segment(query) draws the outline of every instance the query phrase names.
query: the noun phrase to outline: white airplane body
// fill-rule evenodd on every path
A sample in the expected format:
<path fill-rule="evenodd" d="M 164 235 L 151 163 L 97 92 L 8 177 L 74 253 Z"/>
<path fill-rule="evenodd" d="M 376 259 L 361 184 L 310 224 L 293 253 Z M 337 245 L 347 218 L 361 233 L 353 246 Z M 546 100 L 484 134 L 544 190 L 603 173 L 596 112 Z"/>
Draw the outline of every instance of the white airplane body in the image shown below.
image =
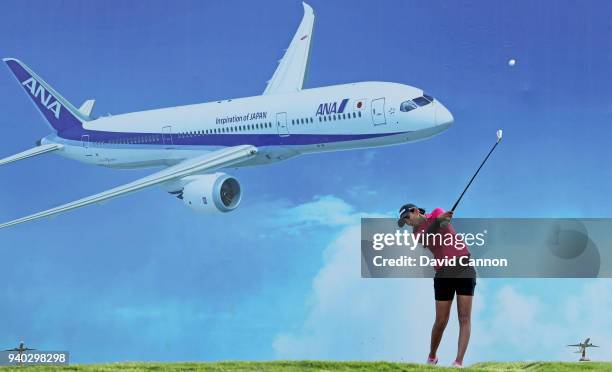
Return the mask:
<path fill-rule="evenodd" d="M 303 154 L 393 145 L 425 139 L 440 133 L 450 127 L 454 119 L 443 104 L 427 95 L 420 89 L 398 83 L 380 82 L 363 82 L 308 89 L 303 88 L 310 52 L 314 14 L 308 5 L 304 4 L 305 16 L 263 95 L 94 118 L 90 115 L 95 101 L 89 99 L 78 110 L 23 63 L 10 57 L 4 60 L 55 133 L 40 140 L 37 147 L 0 160 L 0 165 L 50 152 L 89 164 L 117 168 L 166 167 L 160 171 L 125 185 L 51 209 L 2 224 L 1 228 L 53 215 L 159 184 L 167 191 L 183 200 L 187 206 L 197 210 L 226 212 L 237 208 L 241 198 L 241 189 L 237 179 L 216 171 L 220 169 L 269 164 Z"/>
<path fill-rule="evenodd" d="M 98 118 L 86 123 L 83 128 L 94 133 L 81 134 L 81 138 L 46 137 L 41 143 L 65 145 L 60 154 L 82 162 L 117 168 L 130 168 L 173 165 L 185 159 L 232 145 L 249 144 L 258 147 L 258 156 L 244 162 L 235 167 L 264 164 L 307 153 L 392 145 L 427 138 L 448 128 L 448 112 L 438 101 L 414 111 L 410 117 L 402 118 L 398 107 L 408 97 L 423 96 L 423 91 L 399 84 L 380 82 L 365 82 L 304 90 L 292 94 L 258 96 L 124 114 Z M 374 126 L 372 116 L 372 101 L 380 100 L 381 124 Z M 318 109 L 328 106 L 327 115 L 316 115 Z M 342 113 L 336 112 L 344 99 L 348 100 Z M 96 133 L 113 132 L 98 140 Z M 441 126 L 437 124 L 436 115 L 443 117 Z M 390 107 L 397 108 L 391 113 L 383 111 Z M 352 106 L 362 102 L 361 110 Z M 334 104 L 337 110 L 329 110 Z M 232 119 L 241 121 L 226 122 Z"/>

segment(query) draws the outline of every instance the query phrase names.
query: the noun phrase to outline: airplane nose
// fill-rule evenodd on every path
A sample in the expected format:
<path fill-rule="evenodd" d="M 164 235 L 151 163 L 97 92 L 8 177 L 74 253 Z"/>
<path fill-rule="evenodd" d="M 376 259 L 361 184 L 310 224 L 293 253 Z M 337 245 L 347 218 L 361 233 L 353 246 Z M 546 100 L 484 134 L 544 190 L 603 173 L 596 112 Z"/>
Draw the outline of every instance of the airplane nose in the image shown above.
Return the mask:
<path fill-rule="evenodd" d="M 450 111 L 441 103 L 437 101 L 436 116 L 436 124 L 439 125 L 449 125 L 453 123 L 454 122 L 454 118 Z"/>

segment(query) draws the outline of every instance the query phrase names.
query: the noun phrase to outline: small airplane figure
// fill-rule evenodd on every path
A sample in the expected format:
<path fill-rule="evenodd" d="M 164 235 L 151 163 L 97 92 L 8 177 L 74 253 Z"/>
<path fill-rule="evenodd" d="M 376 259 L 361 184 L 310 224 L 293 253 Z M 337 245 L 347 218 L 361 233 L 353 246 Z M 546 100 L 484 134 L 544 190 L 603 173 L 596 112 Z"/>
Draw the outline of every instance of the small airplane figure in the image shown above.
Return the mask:
<path fill-rule="evenodd" d="M 19 354 L 23 354 L 26 351 L 36 350 L 36 349 L 24 347 L 24 342 L 22 341 L 18 344 L 20 345 L 16 348 L 4 350 L 5 351 L 9 352 L 11 351 L 15 351 L 19 353 Z"/>
<path fill-rule="evenodd" d="M 587 338 L 583 343 L 568 345 L 566 346 L 571 347 L 579 347 L 579 350 L 574 353 L 581 353 L 581 357 L 578 361 L 589 361 L 589 360 L 586 356 L 586 348 L 591 347 L 600 347 L 591 343 L 590 342 L 590 338 Z"/>

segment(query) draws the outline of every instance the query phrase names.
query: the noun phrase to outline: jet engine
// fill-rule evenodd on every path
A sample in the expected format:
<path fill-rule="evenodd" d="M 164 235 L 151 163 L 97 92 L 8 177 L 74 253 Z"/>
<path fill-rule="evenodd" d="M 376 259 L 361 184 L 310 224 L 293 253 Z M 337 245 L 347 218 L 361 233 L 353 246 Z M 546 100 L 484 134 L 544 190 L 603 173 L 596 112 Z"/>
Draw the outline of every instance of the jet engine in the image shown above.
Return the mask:
<path fill-rule="evenodd" d="M 189 176 L 182 179 L 183 187 L 182 191 L 173 192 L 178 198 L 183 200 L 184 204 L 190 208 L 198 211 L 209 212 L 228 212 L 237 208 L 240 203 L 241 197 L 241 188 L 238 180 L 224 173 L 214 173 L 205 175 Z"/>

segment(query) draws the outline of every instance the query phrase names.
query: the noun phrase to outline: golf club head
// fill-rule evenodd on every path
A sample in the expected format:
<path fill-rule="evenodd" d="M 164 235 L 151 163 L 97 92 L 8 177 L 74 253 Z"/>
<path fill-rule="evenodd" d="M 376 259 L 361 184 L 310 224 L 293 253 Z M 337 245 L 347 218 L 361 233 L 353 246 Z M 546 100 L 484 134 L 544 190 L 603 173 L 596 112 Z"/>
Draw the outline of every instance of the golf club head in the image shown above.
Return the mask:
<path fill-rule="evenodd" d="M 500 128 L 496 133 L 497 138 L 497 142 L 499 142 L 502 138 L 503 132 Z"/>

